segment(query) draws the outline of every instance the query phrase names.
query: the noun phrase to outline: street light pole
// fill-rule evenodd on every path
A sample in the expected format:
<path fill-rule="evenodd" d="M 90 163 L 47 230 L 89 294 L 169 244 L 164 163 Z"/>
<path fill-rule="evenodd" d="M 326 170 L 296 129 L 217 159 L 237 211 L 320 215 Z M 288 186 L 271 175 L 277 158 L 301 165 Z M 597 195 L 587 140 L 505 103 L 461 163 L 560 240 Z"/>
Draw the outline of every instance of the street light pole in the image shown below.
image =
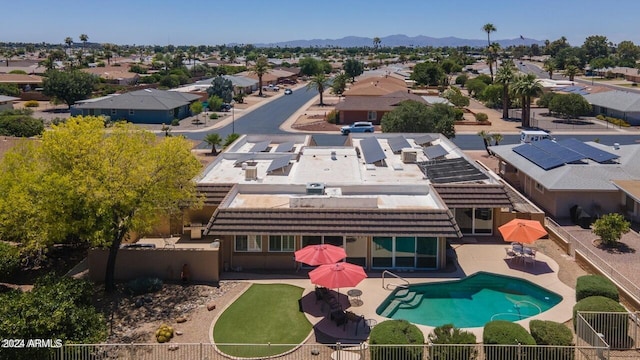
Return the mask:
<path fill-rule="evenodd" d="M 235 132 L 235 107 L 233 106 L 234 104 L 232 103 L 232 134 L 236 133 Z"/>

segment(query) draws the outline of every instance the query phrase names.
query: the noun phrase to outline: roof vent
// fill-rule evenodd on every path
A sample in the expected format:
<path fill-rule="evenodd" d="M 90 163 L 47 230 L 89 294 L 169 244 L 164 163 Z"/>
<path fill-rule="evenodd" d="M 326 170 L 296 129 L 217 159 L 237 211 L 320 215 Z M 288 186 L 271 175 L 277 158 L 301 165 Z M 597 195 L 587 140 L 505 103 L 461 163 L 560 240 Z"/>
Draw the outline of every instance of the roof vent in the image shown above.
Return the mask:
<path fill-rule="evenodd" d="M 257 180 L 257 167 L 255 166 L 247 166 L 245 169 L 245 180 Z"/>
<path fill-rule="evenodd" d="M 613 146 L 615 150 L 619 150 L 620 148 L 620 144 L 618 143 L 614 143 Z"/>
<path fill-rule="evenodd" d="M 333 160 L 337 160 L 337 158 L 336 151 L 331 151 L 331 159 Z"/>
<path fill-rule="evenodd" d="M 325 191 L 325 184 L 323 183 L 307 183 L 306 188 L 306 194 L 309 195 L 324 195 Z"/>

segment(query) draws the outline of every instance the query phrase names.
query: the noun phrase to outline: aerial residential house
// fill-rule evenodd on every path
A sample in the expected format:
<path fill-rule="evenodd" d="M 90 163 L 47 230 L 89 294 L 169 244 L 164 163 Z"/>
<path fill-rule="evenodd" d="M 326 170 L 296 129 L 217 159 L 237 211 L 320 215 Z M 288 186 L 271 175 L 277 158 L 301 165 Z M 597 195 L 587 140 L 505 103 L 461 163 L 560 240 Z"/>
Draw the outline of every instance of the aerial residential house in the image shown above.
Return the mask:
<path fill-rule="evenodd" d="M 640 94 L 623 91 L 615 90 L 611 91 L 592 93 L 587 95 L 583 95 L 586 100 L 592 105 L 593 111 L 596 115 L 600 114 L 611 117 L 618 118 L 624 120 L 630 124 L 635 126 L 640 125 Z"/>
<path fill-rule="evenodd" d="M 440 269 L 446 266 L 447 239 L 456 239 L 463 235 L 493 235 L 501 224 L 515 217 L 510 199 L 498 177 L 469 160 L 451 141 L 438 134 L 351 134 L 342 146 L 318 146 L 311 135 L 248 135 L 240 138 L 212 162 L 197 180 L 197 188 L 204 197 L 204 208 L 184 213 L 185 231 L 193 238 L 206 237 L 219 243 L 221 258 L 220 265 L 227 269 L 293 269 L 300 264 L 294 262 L 293 252 L 307 245 L 324 243 L 345 247 L 348 261 L 372 269 Z"/>
<path fill-rule="evenodd" d="M 408 100 L 416 101 L 421 103 L 428 104 L 426 100 L 422 97 L 411 93 L 405 90 L 401 90 L 391 93 L 377 96 L 357 95 L 349 95 L 342 101 L 336 104 L 335 108 L 339 113 L 339 120 L 341 124 L 348 124 L 360 121 L 369 121 L 375 124 L 380 124 L 383 115 L 393 110 L 401 103 Z"/>
<path fill-rule="evenodd" d="M 191 115 L 189 105 L 200 98 L 200 96 L 187 93 L 175 92 L 153 89 L 145 89 L 127 93 L 80 101 L 71 107 L 71 116 L 82 115 L 108 116 L 113 120 L 124 120 L 135 123 L 156 124 L 170 124 L 173 119 L 182 119 Z"/>
<path fill-rule="evenodd" d="M 82 71 L 89 73 L 104 80 L 107 83 L 121 85 L 132 85 L 137 83 L 140 77 L 139 74 L 128 71 L 128 66 L 117 66 L 113 67 L 99 67 L 84 69 Z"/>
<path fill-rule="evenodd" d="M 544 140 L 523 144 L 493 146 L 488 149 L 499 158 L 499 174 L 512 184 L 535 203 L 554 217 L 566 218 L 571 216 L 571 208 L 577 205 L 593 216 L 624 210 L 632 215 L 638 216 L 637 183 L 640 178 L 640 144 L 609 146 L 593 142 L 584 143 L 575 139 L 566 139 L 561 141 Z"/>
<path fill-rule="evenodd" d="M 42 87 L 43 82 L 43 78 L 37 75 L 19 74 L 6 74 L 0 73 L 0 84 L 8 84 L 17 85 L 21 91 L 29 91 L 38 88 Z"/>

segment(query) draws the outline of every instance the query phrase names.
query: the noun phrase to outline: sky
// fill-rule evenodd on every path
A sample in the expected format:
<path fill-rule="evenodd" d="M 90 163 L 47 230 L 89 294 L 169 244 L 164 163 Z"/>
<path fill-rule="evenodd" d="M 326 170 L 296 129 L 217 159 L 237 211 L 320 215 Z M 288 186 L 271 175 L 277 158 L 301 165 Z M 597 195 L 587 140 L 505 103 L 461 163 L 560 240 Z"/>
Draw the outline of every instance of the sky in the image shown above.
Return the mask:
<path fill-rule="evenodd" d="M 325 0 L 319 1 L 297 0 L 246 0 L 242 1 L 194 0 L 127 0 L 30 0 L 28 1 L 7 1 L 1 6 L 3 15 L 0 24 L 0 42 L 33 42 L 64 43 L 65 37 L 71 37 L 78 43 L 80 34 L 88 34 L 90 42 L 138 45 L 205 45 L 270 43 L 293 40 L 336 39 L 348 36 L 377 37 L 400 34 L 411 36 L 424 35 L 438 38 L 451 36 L 468 39 L 487 39 L 481 26 L 491 22 L 498 30 L 490 35 L 494 40 L 524 37 L 539 40 L 555 40 L 564 35 L 572 46 L 581 46 L 586 37 L 592 35 L 604 35 L 615 44 L 628 39 L 640 45 L 640 23 L 636 20 L 640 10 L 640 0 L 541 0 L 524 2 L 519 0 L 391 0 Z"/>

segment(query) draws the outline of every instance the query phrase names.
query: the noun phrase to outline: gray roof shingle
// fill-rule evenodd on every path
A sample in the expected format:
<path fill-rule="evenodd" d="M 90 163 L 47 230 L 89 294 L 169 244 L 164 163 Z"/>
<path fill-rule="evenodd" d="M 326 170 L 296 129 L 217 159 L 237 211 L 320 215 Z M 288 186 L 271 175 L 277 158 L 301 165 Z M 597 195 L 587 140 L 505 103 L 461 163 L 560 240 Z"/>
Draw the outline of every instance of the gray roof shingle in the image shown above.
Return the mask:
<path fill-rule="evenodd" d="M 616 110 L 623 112 L 640 112 L 640 94 L 616 90 L 614 91 L 609 91 L 585 95 L 583 96 L 590 104 Z"/>
<path fill-rule="evenodd" d="M 122 109 L 145 110 L 171 110 L 186 105 L 200 98 L 199 95 L 178 92 L 153 89 L 145 89 L 108 97 L 104 99 L 75 105 L 76 108 L 85 109 Z"/>

